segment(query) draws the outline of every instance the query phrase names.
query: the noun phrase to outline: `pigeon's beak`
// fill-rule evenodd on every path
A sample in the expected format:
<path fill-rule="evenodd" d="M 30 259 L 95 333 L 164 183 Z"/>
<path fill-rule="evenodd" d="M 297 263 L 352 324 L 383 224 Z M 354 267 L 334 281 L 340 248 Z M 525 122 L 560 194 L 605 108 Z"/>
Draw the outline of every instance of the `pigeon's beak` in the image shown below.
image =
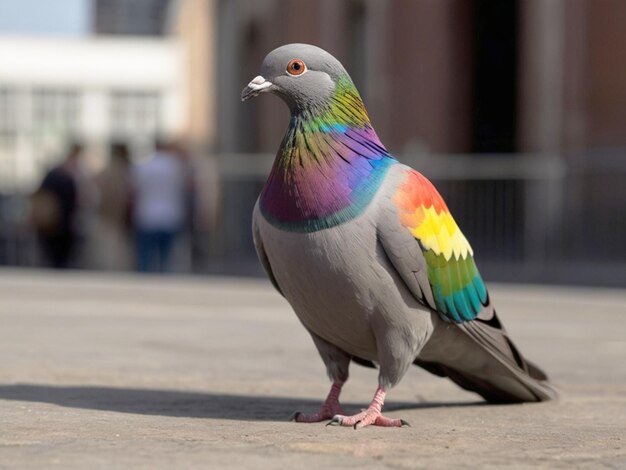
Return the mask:
<path fill-rule="evenodd" d="M 263 77 L 259 75 L 254 78 L 242 91 L 241 96 L 241 100 L 245 101 L 250 98 L 257 96 L 259 93 L 267 91 L 272 86 L 272 82 L 268 81 Z"/>

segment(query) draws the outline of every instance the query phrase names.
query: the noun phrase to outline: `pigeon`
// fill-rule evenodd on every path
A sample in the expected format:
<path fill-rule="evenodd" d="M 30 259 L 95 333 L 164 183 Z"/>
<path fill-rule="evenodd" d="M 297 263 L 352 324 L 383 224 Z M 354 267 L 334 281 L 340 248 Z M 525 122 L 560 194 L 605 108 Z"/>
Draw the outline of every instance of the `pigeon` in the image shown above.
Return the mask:
<path fill-rule="evenodd" d="M 318 422 L 359 428 L 370 425 L 402 427 L 407 421 L 382 415 L 385 396 L 414 364 L 482 396 L 489 403 L 540 402 L 558 397 L 543 371 L 523 357 L 501 323 L 474 260 L 472 248 L 454 220 L 443 199 L 426 176 L 396 160 L 379 140 L 355 85 L 340 62 L 320 47 L 304 44 L 288 44 L 271 51 L 263 60 L 259 74 L 241 91 L 242 102 L 267 91 L 281 97 L 291 111 L 290 121 L 269 175 L 253 211 L 252 235 L 258 256 L 274 287 L 290 304 L 318 350 L 333 385 L 319 411 L 311 414 L 295 413 L 293 419 L 298 422 Z M 378 368 L 378 385 L 369 407 L 356 414 L 347 416 L 339 401 L 340 392 L 348 378 L 350 362 Z"/>

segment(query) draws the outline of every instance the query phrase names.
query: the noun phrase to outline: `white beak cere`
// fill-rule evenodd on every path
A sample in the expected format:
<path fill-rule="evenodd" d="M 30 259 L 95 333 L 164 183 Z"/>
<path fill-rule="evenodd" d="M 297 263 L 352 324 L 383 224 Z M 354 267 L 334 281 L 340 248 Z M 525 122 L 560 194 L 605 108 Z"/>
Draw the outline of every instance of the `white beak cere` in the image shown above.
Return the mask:
<path fill-rule="evenodd" d="M 268 88 L 272 86 L 272 83 L 263 77 L 259 75 L 254 78 L 243 90 L 241 96 L 241 100 L 244 101 L 252 97 L 256 96 L 260 93 L 267 90 Z"/>

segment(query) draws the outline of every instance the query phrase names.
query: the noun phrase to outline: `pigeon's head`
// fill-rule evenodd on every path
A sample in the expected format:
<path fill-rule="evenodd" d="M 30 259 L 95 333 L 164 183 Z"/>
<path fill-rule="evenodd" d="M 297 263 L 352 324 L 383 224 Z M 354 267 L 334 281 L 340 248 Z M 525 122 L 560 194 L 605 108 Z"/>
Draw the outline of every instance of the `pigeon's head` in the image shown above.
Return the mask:
<path fill-rule="evenodd" d="M 290 44 L 279 47 L 268 54 L 261 65 L 260 74 L 253 79 L 243 90 L 241 96 L 242 102 L 263 92 L 271 91 L 281 97 L 291 109 L 308 109 L 322 106 L 328 102 L 332 95 L 339 79 L 348 77 L 347 73 L 339 61 L 321 48 L 306 44 Z"/>

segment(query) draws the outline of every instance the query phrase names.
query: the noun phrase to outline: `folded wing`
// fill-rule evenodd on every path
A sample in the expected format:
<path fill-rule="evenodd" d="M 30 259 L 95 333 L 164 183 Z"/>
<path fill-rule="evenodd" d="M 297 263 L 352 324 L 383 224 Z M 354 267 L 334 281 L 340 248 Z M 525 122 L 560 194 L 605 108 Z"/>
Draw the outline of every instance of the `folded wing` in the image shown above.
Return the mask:
<path fill-rule="evenodd" d="M 454 327 L 436 329 L 431 339 L 416 360 L 416 364 L 435 374 L 448 377 L 463 388 L 476 392 L 491 402 L 543 401 L 555 398 L 557 394 L 547 381 L 546 375 L 536 366 L 523 358 L 497 317 L 484 283 L 476 267 L 471 247 L 454 220 L 445 203 L 430 181 L 416 171 L 407 168 L 403 179 L 388 204 L 382 211 L 378 226 L 378 237 L 384 253 L 415 298 Z"/>

